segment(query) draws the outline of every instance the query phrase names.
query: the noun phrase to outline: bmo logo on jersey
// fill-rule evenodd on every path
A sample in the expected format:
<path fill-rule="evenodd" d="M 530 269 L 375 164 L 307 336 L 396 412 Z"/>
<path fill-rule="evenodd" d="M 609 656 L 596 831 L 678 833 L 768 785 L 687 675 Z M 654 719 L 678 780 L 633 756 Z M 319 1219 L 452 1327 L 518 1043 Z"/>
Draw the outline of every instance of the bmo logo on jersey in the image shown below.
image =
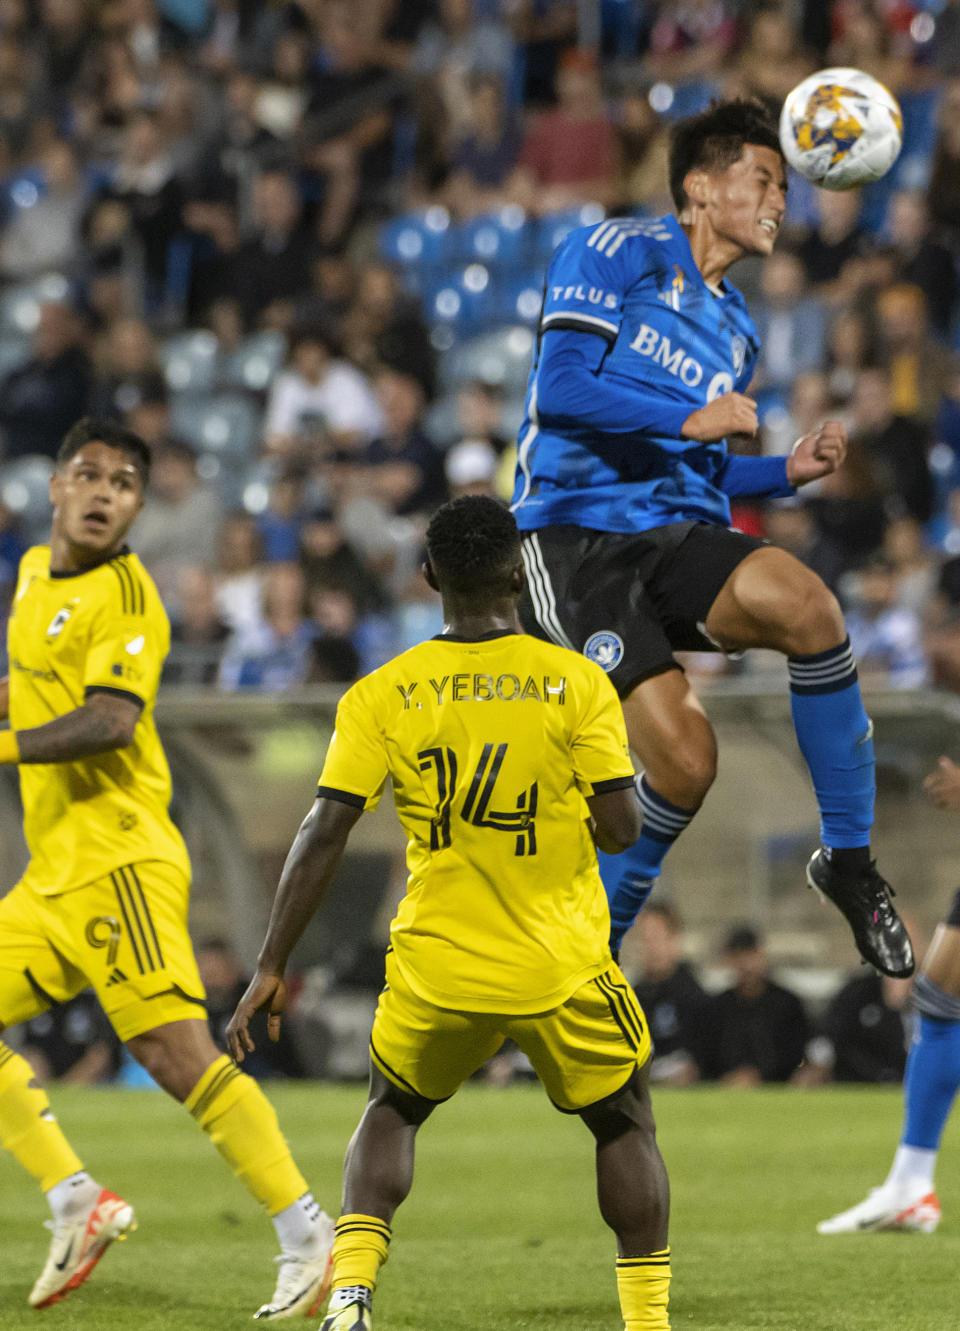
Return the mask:
<path fill-rule="evenodd" d="M 642 324 L 636 336 L 630 344 L 631 348 L 643 356 L 649 358 L 673 376 L 679 378 L 689 388 L 696 388 L 701 384 L 704 374 L 703 366 L 681 346 L 674 347 L 668 337 L 646 324 Z M 706 400 L 710 401 L 733 390 L 733 376 L 727 372 L 717 372 L 710 381 L 706 393 Z"/>

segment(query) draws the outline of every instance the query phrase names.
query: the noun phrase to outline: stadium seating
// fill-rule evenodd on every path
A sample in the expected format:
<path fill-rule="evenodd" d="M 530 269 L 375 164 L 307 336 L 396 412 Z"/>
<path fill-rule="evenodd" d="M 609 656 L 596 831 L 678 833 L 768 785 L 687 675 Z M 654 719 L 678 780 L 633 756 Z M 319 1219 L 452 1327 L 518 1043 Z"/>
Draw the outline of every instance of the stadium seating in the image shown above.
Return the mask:
<path fill-rule="evenodd" d="M 174 397 L 171 406 L 171 418 L 173 433 L 193 446 L 198 452 L 212 454 L 232 463 L 240 463 L 254 456 L 260 442 L 262 423 L 262 412 L 249 396 L 230 391 L 207 396 L 195 397 L 181 394 Z"/>
<path fill-rule="evenodd" d="M 15 335 L 22 336 L 32 334 L 37 327 L 41 305 L 45 303 L 55 303 L 67 300 L 71 291 L 70 282 L 63 274 L 52 273 L 32 281 L 8 286 L 0 294 L 0 336 Z"/>
<path fill-rule="evenodd" d="M 159 349 L 160 362 L 169 389 L 175 394 L 202 394 L 210 392 L 214 389 L 218 372 L 219 344 L 214 334 L 206 330 L 191 330 L 167 339 Z"/>
<path fill-rule="evenodd" d="M 10 461 L 0 466 L 0 499 L 7 508 L 20 519 L 28 543 L 48 540 L 50 516 L 49 483 L 53 470 L 53 461 L 46 456 L 30 454 Z"/>

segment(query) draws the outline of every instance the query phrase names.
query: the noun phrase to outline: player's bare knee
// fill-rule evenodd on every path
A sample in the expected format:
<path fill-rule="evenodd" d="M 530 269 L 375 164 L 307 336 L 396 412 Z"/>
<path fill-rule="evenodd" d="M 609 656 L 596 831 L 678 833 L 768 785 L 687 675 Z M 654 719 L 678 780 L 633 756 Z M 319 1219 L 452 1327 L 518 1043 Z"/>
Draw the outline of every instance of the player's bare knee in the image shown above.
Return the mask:
<path fill-rule="evenodd" d="M 791 608 L 788 621 L 781 627 L 784 639 L 783 648 L 787 655 L 809 655 L 828 650 L 841 644 L 847 635 L 842 611 L 836 598 L 818 578 L 811 577 L 805 581 L 802 591 Z"/>
<path fill-rule="evenodd" d="M 392 1110 L 409 1125 L 418 1128 L 426 1119 L 436 1106 L 436 1102 L 404 1090 L 393 1083 L 377 1069 L 372 1071 L 368 1108 L 387 1108 Z"/>
<path fill-rule="evenodd" d="M 710 742 L 679 743 L 670 755 L 668 771 L 661 782 L 652 768 L 648 769 L 648 778 L 656 790 L 683 808 L 696 808 L 703 801 L 717 775 L 717 749 L 711 733 Z"/>
<path fill-rule="evenodd" d="M 630 1132 L 636 1132 L 655 1149 L 655 1126 L 651 1102 L 644 1075 L 638 1068 L 620 1091 L 598 1103 L 581 1110 L 580 1116 L 595 1138 L 598 1146 L 602 1147 Z"/>

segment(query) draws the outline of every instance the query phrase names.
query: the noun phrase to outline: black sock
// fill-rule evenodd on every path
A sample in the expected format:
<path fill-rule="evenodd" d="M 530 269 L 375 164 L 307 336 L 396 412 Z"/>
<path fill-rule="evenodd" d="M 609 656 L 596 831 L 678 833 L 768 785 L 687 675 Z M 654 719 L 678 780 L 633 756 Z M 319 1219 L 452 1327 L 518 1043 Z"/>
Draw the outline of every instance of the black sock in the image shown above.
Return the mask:
<path fill-rule="evenodd" d="M 870 868 L 871 859 L 869 845 L 864 847 L 846 848 L 825 848 L 828 857 L 832 865 L 844 876 L 856 876 Z"/>

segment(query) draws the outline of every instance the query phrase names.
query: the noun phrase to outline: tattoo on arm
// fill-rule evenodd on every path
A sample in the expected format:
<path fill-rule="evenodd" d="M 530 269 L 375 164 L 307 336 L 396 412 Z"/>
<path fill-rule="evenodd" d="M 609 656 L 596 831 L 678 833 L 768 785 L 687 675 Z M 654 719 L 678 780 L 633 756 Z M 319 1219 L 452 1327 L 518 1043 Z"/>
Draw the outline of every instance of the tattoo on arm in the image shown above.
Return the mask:
<path fill-rule="evenodd" d="M 125 747 L 131 742 L 140 710 L 132 700 L 111 695 L 92 693 L 84 705 L 41 726 L 16 732 L 21 763 L 67 762 Z"/>

